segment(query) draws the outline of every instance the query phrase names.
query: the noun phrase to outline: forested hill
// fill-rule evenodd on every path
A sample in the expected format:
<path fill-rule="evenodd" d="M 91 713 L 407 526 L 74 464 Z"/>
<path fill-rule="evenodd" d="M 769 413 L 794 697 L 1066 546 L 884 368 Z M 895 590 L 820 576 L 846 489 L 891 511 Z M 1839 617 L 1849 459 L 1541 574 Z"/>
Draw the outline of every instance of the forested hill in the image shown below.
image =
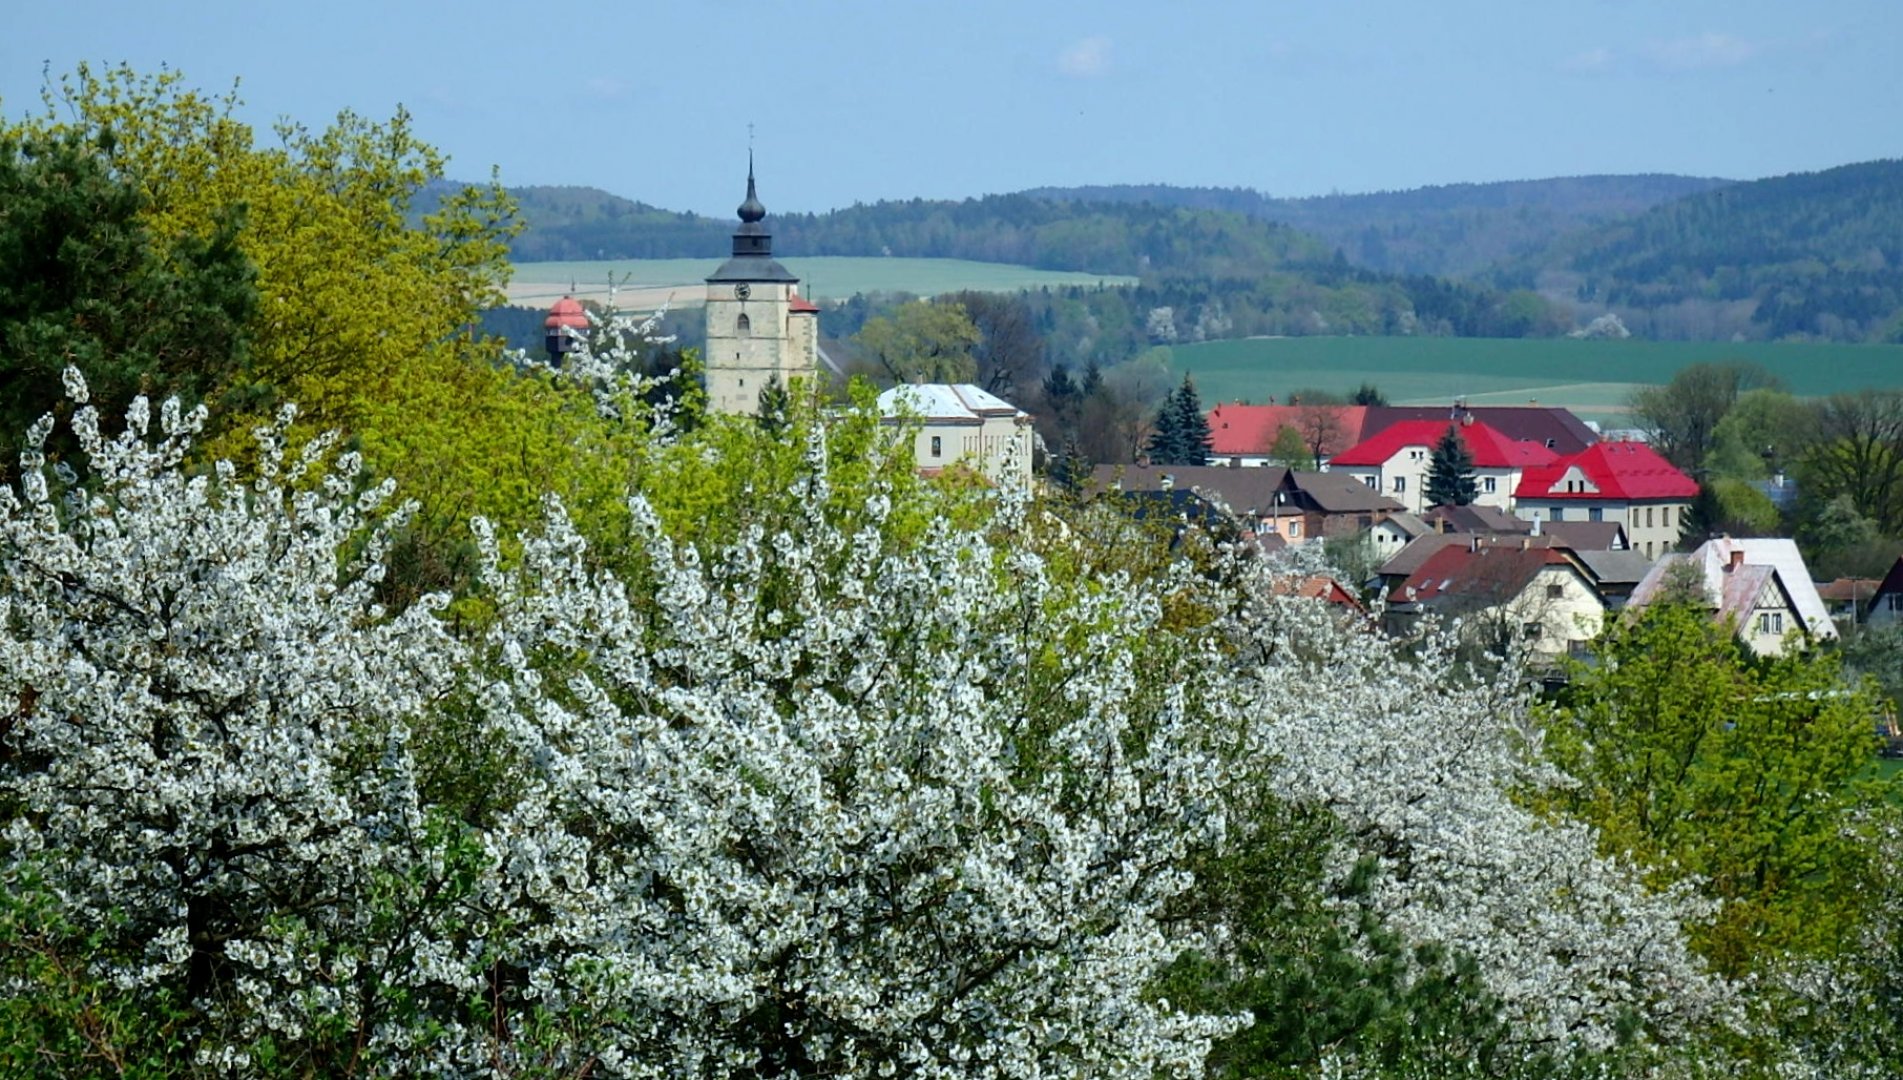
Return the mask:
<path fill-rule="evenodd" d="M 1499 263 L 1546 251 L 1558 238 L 1583 228 L 1629 217 L 1671 200 L 1720 188 L 1732 181 L 1661 174 L 1623 176 L 1594 176 L 1425 187 L 1413 190 L 1291 199 L 1275 198 L 1248 188 L 1204 188 L 1163 185 L 1115 185 L 1033 189 L 1023 193 L 1033 197 L 1098 203 L 1147 203 L 1160 207 L 1217 210 L 1283 223 L 1321 239 L 1358 266 L 1393 273 L 1468 276 Z"/>
<path fill-rule="evenodd" d="M 1014 195 L 952 201 L 907 200 L 861 205 L 820 214 L 775 213 L 768 219 L 778 251 L 809 256 L 891 256 L 956 258 L 1111 274 L 1187 272 L 1210 277 L 1248 276 L 1293 263 L 1324 262 L 1332 252 L 1328 245 L 1282 225 L 1224 212 L 1143 205 L 1066 203 Z M 613 258 L 714 257 L 726 249 L 734 221 L 665 211 L 590 188 L 530 187 L 513 189 L 527 226 L 511 247 L 517 261 Z"/>
<path fill-rule="evenodd" d="M 1591 229 L 1503 271 L 1496 280 L 1517 285 L 1536 284 L 1549 295 L 1618 311 L 1635 331 L 1663 338 L 1787 337 L 1903 341 L 1903 161 L 1883 160 L 1738 184 L 1665 203 L 1631 219 Z"/>

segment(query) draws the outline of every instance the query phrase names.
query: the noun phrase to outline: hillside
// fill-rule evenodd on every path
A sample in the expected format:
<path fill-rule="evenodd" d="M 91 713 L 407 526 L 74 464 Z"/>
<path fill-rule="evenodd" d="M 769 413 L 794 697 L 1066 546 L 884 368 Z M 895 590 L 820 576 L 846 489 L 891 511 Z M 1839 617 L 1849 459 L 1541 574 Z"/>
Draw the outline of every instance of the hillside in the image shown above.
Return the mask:
<path fill-rule="evenodd" d="M 1602 307 L 1617 311 L 1634 332 L 1665 339 L 1756 339 L 1813 338 L 1850 341 L 1903 341 L 1903 161 L 1884 160 L 1739 184 L 1667 202 L 1631 219 L 1595 227 L 1562 241 L 1550 251 L 1506 265 L 1494 279 L 1500 285 L 1536 286 L 1546 295 L 1581 304 L 1583 317 Z"/>
<path fill-rule="evenodd" d="M 1099 203 L 1148 203 L 1161 207 L 1223 211 L 1282 223 L 1322 240 L 1357 265 L 1382 272 L 1467 277 L 1499 263 L 1543 252 L 1562 237 L 1584 228 L 1626 218 L 1675 199 L 1720 188 L 1732 181 L 1659 174 L 1624 176 L 1585 176 L 1541 180 L 1435 186 L 1403 191 L 1281 199 L 1247 188 L 1196 188 L 1165 185 L 1116 185 L 1033 189 L 1024 193 L 1032 197 Z"/>
<path fill-rule="evenodd" d="M 958 259 L 1098 274 L 1134 274 L 1180 271 L 1221 276 L 1255 274 L 1283 264 L 1325 260 L 1329 246 L 1283 225 L 1215 211 L 1115 204 L 1079 205 L 1014 195 L 955 201 L 907 200 L 861 205 L 820 214 L 774 213 L 770 219 L 777 250 L 808 256 L 885 256 Z M 591 188 L 527 187 L 513 190 L 527 227 L 512 245 L 512 257 L 519 262 L 641 258 L 705 258 L 725 250 L 733 221 L 662 210 Z"/>

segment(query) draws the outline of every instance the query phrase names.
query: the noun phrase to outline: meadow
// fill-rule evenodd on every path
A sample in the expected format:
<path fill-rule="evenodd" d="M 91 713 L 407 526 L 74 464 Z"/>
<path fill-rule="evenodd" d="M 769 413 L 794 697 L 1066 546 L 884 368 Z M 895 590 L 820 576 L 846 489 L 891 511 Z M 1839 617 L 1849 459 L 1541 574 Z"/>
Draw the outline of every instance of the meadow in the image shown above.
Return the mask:
<path fill-rule="evenodd" d="M 1394 404 L 1440 404 L 1462 396 L 1473 404 L 1541 404 L 1567 407 L 1586 418 L 1617 424 L 1630 394 L 1637 385 L 1666 383 L 1681 366 L 1704 361 L 1749 361 L 1772 371 L 1792 393 L 1811 397 L 1871 388 L 1903 388 L 1903 346 L 1815 344 L 1379 337 L 1248 338 L 1172 348 L 1170 367 L 1193 375 L 1203 402 L 1287 400 L 1289 392 L 1309 388 L 1347 394 L 1366 381 L 1379 387 Z"/>
<path fill-rule="evenodd" d="M 963 290 L 1010 291 L 1046 286 L 1134 284 L 1133 277 L 1043 270 L 1015 265 L 948 259 L 860 257 L 811 257 L 779 260 L 786 268 L 801 279 L 801 294 L 815 299 L 845 299 L 857 293 L 901 291 L 926 296 Z M 721 263 L 719 259 L 628 259 L 616 260 L 515 263 L 510 291 L 511 302 L 531 305 L 560 297 L 574 287 L 579 295 L 604 293 L 610 281 L 625 289 L 651 293 L 678 286 L 675 303 L 700 303 L 704 279 Z"/>

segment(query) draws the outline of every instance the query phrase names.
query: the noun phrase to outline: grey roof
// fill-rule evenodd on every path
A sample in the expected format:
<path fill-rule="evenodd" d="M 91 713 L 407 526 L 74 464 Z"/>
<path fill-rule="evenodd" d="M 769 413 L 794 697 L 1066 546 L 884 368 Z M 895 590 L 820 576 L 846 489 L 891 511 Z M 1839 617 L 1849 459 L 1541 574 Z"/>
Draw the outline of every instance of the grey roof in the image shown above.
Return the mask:
<path fill-rule="evenodd" d="M 768 212 L 757 198 L 752 161 L 750 153 L 746 198 L 736 212 L 741 222 L 733 235 L 731 257 L 706 279 L 709 284 L 732 282 L 796 283 L 798 278 L 772 258 L 770 232 L 762 222 Z"/>
<path fill-rule="evenodd" d="M 1188 487 L 1217 496 L 1235 512 L 1266 516 L 1279 510 L 1292 511 L 1310 508 L 1324 514 L 1380 513 L 1401 510 L 1401 504 L 1382 495 L 1348 474 L 1292 471 L 1282 467 L 1181 466 L 1136 464 L 1132 465 L 1100 465 L 1093 471 L 1092 484 L 1100 489 L 1158 490 L 1167 482 L 1174 487 Z"/>
<path fill-rule="evenodd" d="M 1456 545 L 1471 545 L 1477 537 L 1476 534 L 1448 533 L 1429 533 L 1416 538 L 1383 563 L 1376 571 L 1381 577 L 1411 577 L 1430 558 L 1446 547 Z"/>
<path fill-rule="evenodd" d="M 1709 599 L 1721 614 L 1745 616 L 1767 582 L 1775 578 L 1807 632 L 1817 638 L 1836 638 L 1836 629 L 1793 540 L 1782 538 L 1738 538 L 1720 537 L 1706 542 L 1689 555 L 1674 555 L 1660 559 L 1633 591 L 1632 604 L 1639 607 L 1650 601 L 1663 585 L 1666 572 L 1676 563 L 1689 562 L 1700 570 Z M 1742 563 L 1732 570 L 1732 554 L 1742 555 Z"/>
<path fill-rule="evenodd" d="M 1532 523 L 1501 509 L 1476 503 L 1462 506 L 1443 505 L 1432 507 L 1422 515 L 1422 520 L 1435 527 L 1439 531 L 1490 533 L 1519 535 L 1532 532 Z"/>
<path fill-rule="evenodd" d="M 884 391 L 878 396 L 877 405 L 883 417 L 910 415 L 937 422 L 981 424 L 987 416 L 1029 417 L 1018 408 L 973 384 L 903 384 Z"/>
<path fill-rule="evenodd" d="M 1360 480 L 1346 473 L 1294 471 L 1290 475 L 1295 487 L 1311 497 L 1324 512 L 1333 513 L 1399 512 L 1404 505 L 1379 493 Z"/>
<path fill-rule="evenodd" d="M 1623 526 L 1617 521 L 1559 521 L 1542 523 L 1542 530 L 1544 534 L 1555 538 L 1576 552 L 1613 550 L 1615 542 L 1620 545 L 1620 550 L 1624 549 L 1626 540 Z"/>
<path fill-rule="evenodd" d="M 1410 512 L 1401 511 L 1388 514 L 1382 521 L 1394 527 L 1408 537 L 1413 538 L 1429 534 L 1436 531 L 1418 516 Z"/>
<path fill-rule="evenodd" d="M 1654 560 L 1634 550 L 1582 550 L 1575 548 L 1576 554 L 1602 587 L 1635 587 L 1651 571 Z"/>

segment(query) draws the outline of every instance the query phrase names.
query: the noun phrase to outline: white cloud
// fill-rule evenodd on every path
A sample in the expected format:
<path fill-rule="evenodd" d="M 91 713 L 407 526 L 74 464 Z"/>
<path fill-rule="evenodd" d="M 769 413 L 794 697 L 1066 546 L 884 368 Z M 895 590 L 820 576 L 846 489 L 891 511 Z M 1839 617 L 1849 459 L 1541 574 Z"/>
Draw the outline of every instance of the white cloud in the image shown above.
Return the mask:
<path fill-rule="evenodd" d="M 1759 45 L 1719 31 L 1706 33 L 1672 40 L 1648 42 L 1643 51 L 1646 57 L 1659 68 L 1678 71 L 1735 66 L 1751 59 L 1759 53 Z"/>
<path fill-rule="evenodd" d="M 1102 36 L 1090 36 L 1073 43 L 1061 51 L 1057 59 L 1057 66 L 1062 73 L 1075 77 L 1095 77 L 1106 73 L 1110 67 L 1112 44 L 1109 38 Z"/>
<path fill-rule="evenodd" d="M 1613 65 L 1616 56 L 1610 49 L 1603 47 L 1596 47 L 1576 53 L 1560 63 L 1561 69 L 1568 72 L 1585 73 L 1602 71 Z"/>

